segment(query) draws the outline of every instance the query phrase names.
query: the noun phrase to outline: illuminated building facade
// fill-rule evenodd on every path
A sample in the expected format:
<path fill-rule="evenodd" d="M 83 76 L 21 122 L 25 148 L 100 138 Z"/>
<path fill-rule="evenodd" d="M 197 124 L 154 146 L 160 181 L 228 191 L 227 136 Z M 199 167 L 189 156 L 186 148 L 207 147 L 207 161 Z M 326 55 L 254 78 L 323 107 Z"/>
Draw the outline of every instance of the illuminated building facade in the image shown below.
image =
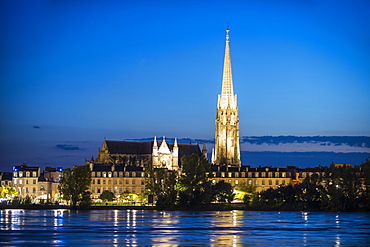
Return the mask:
<path fill-rule="evenodd" d="M 227 28 L 226 33 L 226 42 L 223 74 L 222 87 L 222 91 L 218 98 L 215 126 L 215 147 L 212 153 L 212 163 L 219 165 L 241 166 L 239 140 L 239 122 L 237 98 L 233 91 L 233 86 L 230 54 L 229 35 L 229 31 Z"/>

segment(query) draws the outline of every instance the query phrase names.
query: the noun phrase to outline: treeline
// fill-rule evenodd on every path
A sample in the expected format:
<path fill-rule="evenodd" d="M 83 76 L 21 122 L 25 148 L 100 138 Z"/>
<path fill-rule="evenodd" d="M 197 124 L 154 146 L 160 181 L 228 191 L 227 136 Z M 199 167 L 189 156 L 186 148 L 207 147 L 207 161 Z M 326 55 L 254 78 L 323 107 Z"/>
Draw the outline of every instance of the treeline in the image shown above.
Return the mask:
<path fill-rule="evenodd" d="M 259 194 L 258 200 L 252 202 L 251 207 L 257 206 L 260 208 L 274 210 L 295 210 L 318 211 L 370 211 L 370 160 L 368 160 L 359 166 L 339 166 L 332 165 L 325 170 L 325 175 L 321 176 L 314 174 L 305 178 L 303 182 L 298 184 L 281 187 L 277 189 L 269 189 Z"/>
<path fill-rule="evenodd" d="M 204 157 L 195 155 L 182 157 L 182 174 L 177 174 L 177 172 L 169 171 L 165 168 L 147 169 L 147 175 L 146 188 L 150 200 L 156 198 L 156 206 L 160 209 L 185 209 L 204 208 L 213 202 L 224 203 L 229 203 L 236 198 L 243 200 L 245 209 L 254 210 L 291 210 L 314 211 L 370 211 L 370 159 L 359 166 L 339 166 L 332 165 L 319 175 L 315 173 L 305 178 L 302 183 L 293 184 L 257 193 L 255 186 L 240 184 L 234 189 L 230 184 L 223 181 L 212 183 L 212 174 L 210 169 L 210 165 Z"/>

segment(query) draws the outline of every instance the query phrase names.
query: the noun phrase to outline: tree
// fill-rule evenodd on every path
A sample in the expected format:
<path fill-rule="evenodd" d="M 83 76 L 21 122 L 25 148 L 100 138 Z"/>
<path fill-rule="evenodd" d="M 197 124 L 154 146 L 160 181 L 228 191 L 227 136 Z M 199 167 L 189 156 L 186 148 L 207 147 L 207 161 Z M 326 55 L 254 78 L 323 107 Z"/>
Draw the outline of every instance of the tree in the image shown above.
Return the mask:
<path fill-rule="evenodd" d="M 15 187 L 13 187 L 9 185 L 2 185 L 0 189 L 0 197 L 3 198 L 12 198 L 18 194 L 18 193 Z"/>
<path fill-rule="evenodd" d="M 252 184 L 241 183 L 236 186 L 236 192 L 235 199 L 243 200 L 246 205 L 248 205 L 256 201 L 258 197 L 257 188 L 257 187 Z"/>
<path fill-rule="evenodd" d="M 63 171 L 62 176 L 59 183 L 58 190 L 61 192 L 63 199 L 70 201 L 73 207 L 76 207 L 78 203 L 82 201 L 82 199 L 87 199 L 83 197 L 85 192 L 87 191 L 91 183 L 91 169 L 87 166 L 77 166 L 72 170 L 69 168 L 67 168 Z"/>
<path fill-rule="evenodd" d="M 210 178 L 212 178 L 211 168 L 209 163 L 203 155 L 199 156 L 195 154 L 188 156 L 183 156 L 181 160 L 182 166 L 182 174 L 179 180 L 178 188 L 179 194 L 179 202 L 180 206 L 189 207 L 197 206 L 203 204 L 209 204 L 213 199 L 213 190 Z"/>
<path fill-rule="evenodd" d="M 215 198 L 217 202 L 226 203 L 224 202 L 230 203 L 234 198 L 235 194 L 233 193 L 233 189 L 231 184 L 229 183 L 227 183 L 222 180 L 221 180 L 214 185 L 214 188 Z"/>
<path fill-rule="evenodd" d="M 108 190 L 105 190 L 100 194 L 99 199 L 100 199 L 104 201 L 112 201 L 115 197 L 114 193 Z"/>
<path fill-rule="evenodd" d="M 161 209 L 171 209 L 175 204 L 177 196 L 176 186 L 177 180 L 177 171 L 170 171 L 165 168 L 154 168 L 150 167 L 146 169 L 146 192 L 149 198 L 152 197 L 156 197 L 157 201 L 156 206 Z"/>

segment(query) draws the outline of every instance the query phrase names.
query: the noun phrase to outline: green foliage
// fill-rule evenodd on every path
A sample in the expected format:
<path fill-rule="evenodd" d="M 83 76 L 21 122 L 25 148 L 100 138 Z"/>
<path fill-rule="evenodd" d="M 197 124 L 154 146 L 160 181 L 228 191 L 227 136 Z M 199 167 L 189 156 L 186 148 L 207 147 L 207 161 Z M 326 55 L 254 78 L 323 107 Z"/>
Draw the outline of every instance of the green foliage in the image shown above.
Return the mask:
<path fill-rule="evenodd" d="M 241 183 L 236 186 L 236 192 L 235 199 L 243 200 L 246 205 L 249 205 L 255 202 L 258 198 L 257 187 L 251 184 Z"/>
<path fill-rule="evenodd" d="M 0 197 L 3 198 L 11 198 L 17 195 L 18 193 L 15 187 L 13 187 L 9 185 L 2 185 L 0 189 Z"/>
<path fill-rule="evenodd" d="M 336 166 L 332 165 L 325 170 L 325 176 L 319 176 L 316 174 L 306 178 L 302 183 L 280 187 L 277 189 L 269 189 L 260 193 L 260 198 L 259 203 L 265 207 L 272 209 L 302 210 L 313 211 L 323 210 L 328 211 L 370 211 L 369 194 L 369 183 L 370 161 L 368 160 L 360 166 Z"/>
<path fill-rule="evenodd" d="M 100 199 L 104 201 L 113 201 L 113 200 L 115 197 L 114 193 L 110 191 L 106 190 L 105 190 L 100 194 L 99 199 Z"/>
<path fill-rule="evenodd" d="M 227 183 L 222 180 L 221 180 L 214 185 L 214 195 L 217 202 L 223 203 L 228 202 L 226 203 L 231 203 L 231 202 L 234 198 L 235 194 L 233 193 L 233 189 L 231 184 L 229 183 Z"/>
<path fill-rule="evenodd" d="M 84 199 L 84 194 L 88 189 L 91 183 L 91 169 L 87 166 L 78 166 L 71 170 L 70 168 L 66 168 L 63 172 L 59 183 L 58 190 L 62 193 L 63 199 L 71 201 L 72 206 L 75 207 L 80 202 Z"/>
<path fill-rule="evenodd" d="M 183 156 L 181 161 L 182 163 L 182 174 L 179 180 L 178 188 L 179 194 L 179 205 L 185 207 L 190 207 L 197 206 L 203 204 L 208 204 L 212 201 L 213 197 L 213 190 L 210 179 L 211 177 L 210 166 L 204 156 L 200 156 L 193 154 L 189 156 Z"/>
<path fill-rule="evenodd" d="M 174 207 L 176 201 L 177 195 L 176 186 L 177 180 L 177 173 L 174 171 L 169 171 L 165 168 L 156 168 L 148 167 L 146 170 L 146 193 L 149 197 L 153 196 L 157 199 L 156 206 L 161 209 L 170 209 Z"/>

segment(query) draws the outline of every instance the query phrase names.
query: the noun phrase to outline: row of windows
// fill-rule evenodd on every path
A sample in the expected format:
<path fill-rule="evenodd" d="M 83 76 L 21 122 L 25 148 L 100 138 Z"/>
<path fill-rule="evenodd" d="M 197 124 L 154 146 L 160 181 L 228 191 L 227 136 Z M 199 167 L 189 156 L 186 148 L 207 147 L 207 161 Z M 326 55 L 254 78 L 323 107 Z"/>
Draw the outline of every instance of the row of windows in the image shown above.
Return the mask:
<path fill-rule="evenodd" d="M 284 180 L 275 180 L 275 185 L 285 185 L 286 183 L 287 182 L 283 179 Z M 273 179 L 272 181 L 271 179 L 267 181 L 268 185 L 272 186 L 273 184 Z M 251 179 L 248 180 L 248 185 L 253 185 L 253 180 Z M 254 180 L 254 185 L 259 185 L 259 180 Z M 265 180 L 261 180 L 261 185 L 267 185 Z M 239 183 L 239 181 L 237 180 L 235 180 L 235 185 L 238 185 Z M 232 184 L 232 180 L 229 180 L 228 183 Z M 214 183 L 216 183 L 216 180 L 211 181 Z"/>
<path fill-rule="evenodd" d="M 34 180 L 29 181 L 30 180 L 26 179 L 24 180 L 24 184 L 31 184 L 31 182 L 32 181 L 32 185 L 33 184 L 36 184 L 37 182 L 37 180 L 36 179 L 32 179 Z M 21 179 L 19 179 L 18 182 L 18 184 L 23 184 L 23 180 Z M 14 183 L 15 184 L 17 184 L 17 180 L 15 178 Z"/>
<path fill-rule="evenodd" d="M 26 193 L 30 193 L 31 192 L 31 188 L 26 187 L 24 188 L 23 188 L 25 192 Z M 32 193 L 36 193 L 37 189 L 36 188 L 32 188 Z M 22 191 L 22 188 L 20 187 L 18 187 L 18 191 Z"/>
<path fill-rule="evenodd" d="M 123 177 L 123 174 L 126 177 L 144 177 L 145 175 L 145 173 L 143 172 L 92 172 L 92 177 Z"/>
<path fill-rule="evenodd" d="M 103 187 L 99 188 L 92 188 L 91 191 L 93 193 L 101 193 L 105 190 L 107 190 L 116 194 L 119 193 L 143 193 L 145 192 L 144 188 L 134 188 L 136 187 L 129 188 L 121 188 L 123 187 L 117 188 L 116 186 L 113 190 L 110 188 L 106 188 Z"/>
<path fill-rule="evenodd" d="M 24 177 L 29 177 L 31 176 L 31 172 L 26 171 L 28 172 L 18 171 L 20 172 L 15 172 L 13 173 L 13 177 L 19 177 L 17 176 L 21 177 L 26 176 Z M 37 177 L 37 172 L 32 172 L 32 177 Z"/>
<path fill-rule="evenodd" d="M 276 173 L 271 172 L 265 173 L 267 172 L 240 172 L 242 173 L 236 172 L 222 172 L 218 175 L 220 175 L 220 177 L 246 177 L 246 175 L 250 178 L 254 177 L 258 178 L 259 177 L 266 177 L 266 175 L 270 178 L 274 177 L 277 178 L 281 177 L 284 178 L 291 175 L 290 174 L 289 172 L 274 172 Z M 217 177 L 217 173 L 215 172 L 213 172 L 213 176 L 216 177 Z"/>
<path fill-rule="evenodd" d="M 319 176 L 325 177 L 325 172 L 319 173 L 321 172 L 314 172 L 316 173 L 310 172 L 303 172 L 301 173 L 302 177 L 303 178 L 304 178 L 312 176 L 313 174 L 317 174 Z"/>
<path fill-rule="evenodd" d="M 105 180 L 107 179 L 92 179 L 92 184 L 123 184 L 123 180 L 121 179 L 117 180 L 117 179 L 110 180 L 112 179 Z M 137 179 L 131 179 L 133 180 L 128 179 L 124 179 L 125 183 L 126 184 L 130 184 L 131 181 L 131 184 L 139 184 L 144 185 L 144 179 L 140 179 L 138 182 Z"/>

